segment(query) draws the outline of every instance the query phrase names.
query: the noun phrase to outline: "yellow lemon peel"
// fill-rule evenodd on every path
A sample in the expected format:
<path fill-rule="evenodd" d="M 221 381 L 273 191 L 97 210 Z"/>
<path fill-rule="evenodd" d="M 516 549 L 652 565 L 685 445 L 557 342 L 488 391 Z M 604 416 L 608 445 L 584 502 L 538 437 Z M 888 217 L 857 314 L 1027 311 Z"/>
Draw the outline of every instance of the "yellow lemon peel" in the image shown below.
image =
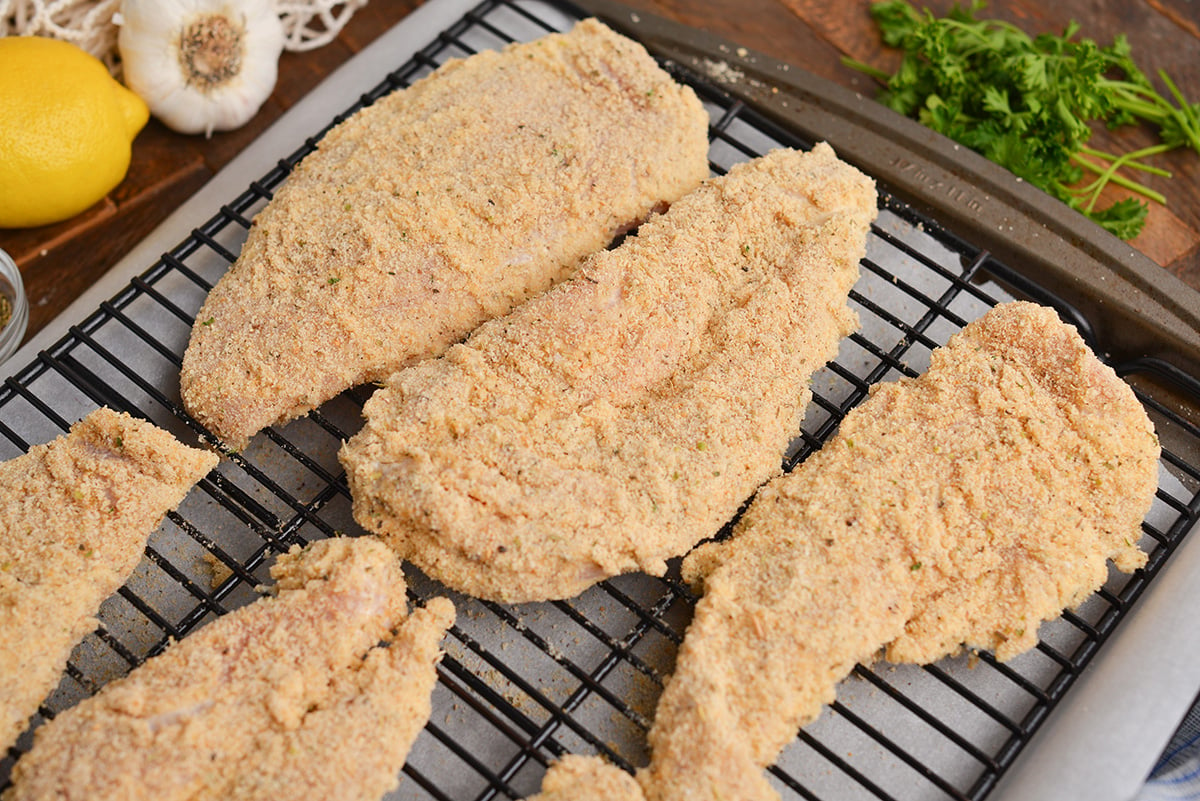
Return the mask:
<path fill-rule="evenodd" d="M 103 198 L 125 178 L 131 159 L 131 142 L 149 119 L 148 107 L 138 96 L 114 80 L 100 61 L 73 44 L 43 37 L 20 36 L 0 38 L 0 107 L 6 111 L 0 118 L 0 228 L 39 226 L 71 218 Z"/>

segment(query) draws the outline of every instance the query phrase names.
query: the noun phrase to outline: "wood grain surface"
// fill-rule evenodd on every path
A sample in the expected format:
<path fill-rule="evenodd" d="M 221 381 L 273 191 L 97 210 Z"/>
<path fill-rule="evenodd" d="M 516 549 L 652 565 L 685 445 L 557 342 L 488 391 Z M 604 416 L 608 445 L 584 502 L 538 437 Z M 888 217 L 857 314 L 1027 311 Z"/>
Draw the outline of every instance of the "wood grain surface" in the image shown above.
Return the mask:
<path fill-rule="evenodd" d="M 335 41 L 317 50 L 282 55 L 276 89 L 257 117 L 239 130 L 206 137 L 175 134 L 153 119 L 134 141 L 132 165 L 124 181 L 106 198 L 72 220 L 36 229 L 0 230 L 0 247 L 12 254 L 22 272 L 30 302 L 29 337 L 41 329 L 251 141 L 330 72 L 420 5 L 422 0 L 373 0 L 357 12 Z M 873 96 L 876 87 L 870 79 L 840 64 L 845 54 L 887 70 L 899 56 L 882 45 L 869 13 L 869 0 L 624 0 L 631 7 L 689 24 Z M 1081 22 L 1084 34 L 1106 45 L 1120 32 L 1130 39 L 1135 60 L 1149 73 L 1165 68 L 1189 99 L 1200 103 L 1200 7 L 1192 0 L 995 0 L 982 13 L 1014 22 L 1032 34 L 1062 30 L 1071 19 Z M 1200 289 L 1200 154 L 1175 150 L 1154 162 L 1173 173 L 1171 180 L 1150 176 L 1144 181 L 1167 196 L 1167 207 L 1153 206 L 1146 228 L 1133 244 L 1194 288 Z M 1104 149 L 1128 149 L 1151 142 L 1151 132 L 1138 129 L 1114 131 L 1099 129 L 1092 143 Z M 940 14 L 953 6 L 953 0 L 915 0 Z"/>

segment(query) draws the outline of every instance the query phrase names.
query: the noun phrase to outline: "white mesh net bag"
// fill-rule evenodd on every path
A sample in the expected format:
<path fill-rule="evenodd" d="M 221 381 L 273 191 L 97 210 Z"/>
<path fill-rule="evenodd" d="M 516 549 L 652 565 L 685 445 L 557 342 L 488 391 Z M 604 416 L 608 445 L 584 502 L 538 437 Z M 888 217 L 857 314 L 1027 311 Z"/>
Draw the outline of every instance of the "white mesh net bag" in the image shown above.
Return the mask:
<path fill-rule="evenodd" d="M 103 61 L 115 75 L 120 69 L 117 48 L 117 27 L 113 17 L 120 12 L 121 0 L 0 0 L 0 36 L 15 35 L 41 35 L 72 42 Z M 277 0 L 275 4 L 285 31 L 285 50 L 301 51 L 315 49 L 333 40 L 357 10 L 366 4 L 367 0 Z"/>

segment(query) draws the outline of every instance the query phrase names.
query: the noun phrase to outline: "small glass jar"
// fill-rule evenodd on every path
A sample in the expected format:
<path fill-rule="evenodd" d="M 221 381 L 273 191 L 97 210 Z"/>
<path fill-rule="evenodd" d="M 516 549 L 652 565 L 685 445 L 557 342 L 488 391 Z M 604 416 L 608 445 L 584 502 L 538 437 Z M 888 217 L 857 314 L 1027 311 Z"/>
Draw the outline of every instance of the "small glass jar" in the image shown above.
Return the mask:
<path fill-rule="evenodd" d="M 28 323 L 29 306 L 21 276 L 16 264 L 5 251 L 0 250 L 0 326 L 0 362 L 7 360 L 21 345 Z"/>

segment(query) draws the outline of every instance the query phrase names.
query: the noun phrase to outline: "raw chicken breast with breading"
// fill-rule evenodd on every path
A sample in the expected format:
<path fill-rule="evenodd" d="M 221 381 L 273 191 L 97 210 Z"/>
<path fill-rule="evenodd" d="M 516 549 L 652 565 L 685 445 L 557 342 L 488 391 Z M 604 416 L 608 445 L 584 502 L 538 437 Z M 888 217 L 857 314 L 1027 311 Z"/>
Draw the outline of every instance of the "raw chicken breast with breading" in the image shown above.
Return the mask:
<path fill-rule="evenodd" d="M 68 434 L 0 465 L 0 747 L 12 746 L 39 705 L 57 685 L 73 648 L 98 625 L 96 617 L 102 602 L 124 584 L 141 559 L 148 540 L 167 512 L 177 507 L 195 483 L 218 464 L 216 454 L 188 447 L 152 424 L 102 407 L 75 424 Z"/>
<path fill-rule="evenodd" d="M 543 779 L 541 791 L 530 797 L 526 801 L 641 801 L 644 797 L 634 776 L 596 757 L 568 754 L 550 766 Z"/>
<path fill-rule="evenodd" d="M 466 594 L 512 602 L 571 597 L 602 578 L 638 569 L 661 575 L 668 560 L 717 532 L 761 483 L 776 475 L 808 405 L 810 376 L 835 355 L 840 341 L 857 323 L 846 302 L 877 206 L 873 183 L 822 144 L 809 153 L 783 149 L 739 166 L 678 201 L 619 246 L 591 257 L 574 278 L 487 325 L 440 357 L 393 375 L 365 406 L 366 426 L 341 449 L 357 520 L 430 575 Z"/>
<path fill-rule="evenodd" d="M 409 615 L 401 566 L 387 547 L 370 539 L 334 538 L 280 556 L 272 571 L 277 593 L 218 618 L 37 730 L 32 750 L 17 762 L 5 801 L 61 800 L 114 801 L 274 801 L 281 798 L 374 801 L 394 788 L 411 745 L 429 717 L 441 639 L 455 617 L 452 602 L 439 597 Z"/>
<path fill-rule="evenodd" d="M 676 199 L 707 178 L 707 115 L 693 91 L 674 82 L 638 44 L 589 19 L 571 31 L 450 62 L 407 89 L 391 93 L 328 132 L 258 215 L 236 262 L 213 289 L 197 316 L 180 375 L 185 407 L 227 445 L 238 448 L 263 427 L 298 417 L 352 386 L 382 379 L 404 366 L 439 353 L 490 317 L 496 317 L 572 272 L 582 257 L 609 244 L 615 235 L 640 221 L 658 205 Z"/>
<path fill-rule="evenodd" d="M 834 695 L 837 682 L 883 648 L 890 661 L 929 663 L 964 647 L 991 650 L 1003 661 L 1035 645 L 1039 624 L 1080 603 L 1107 579 L 1107 559 L 1126 572 L 1144 564 L 1139 527 L 1157 488 L 1158 441 L 1146 413 L 1131 391 L 1051 310 L 1021 301 L 997 307 L 933 353 L 932 368 L 922 377 L 881 386 L 842 422 L 837 436 L 790 474 L 762 488 L 728 541 L 704 545 L 685 560 L 685 577 L 702 582 L 703 590 L 649 735 L 651 765 L 638 776 L 648 799 L 775 799 L 763 770 Z"/>

